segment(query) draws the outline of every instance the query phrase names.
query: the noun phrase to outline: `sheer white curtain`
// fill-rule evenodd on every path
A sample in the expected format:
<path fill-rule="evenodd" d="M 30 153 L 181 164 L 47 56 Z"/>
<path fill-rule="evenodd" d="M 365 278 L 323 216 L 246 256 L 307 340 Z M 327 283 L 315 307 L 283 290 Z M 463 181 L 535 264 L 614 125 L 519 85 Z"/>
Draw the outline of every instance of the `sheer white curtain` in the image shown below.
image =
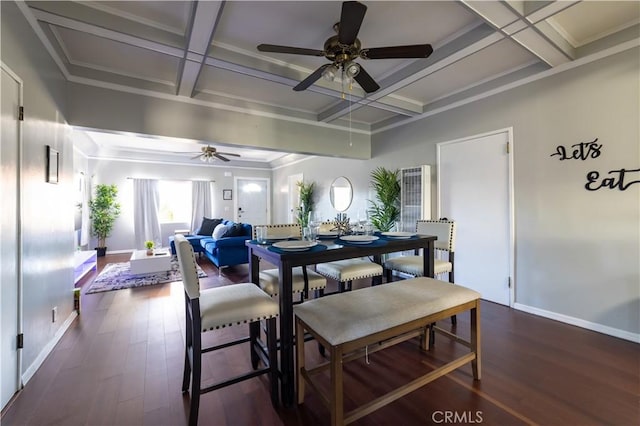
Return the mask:
<path fill-rule="evenodd" d="M 143 179 L 133 179 L 134 189 L 134 228 L 136 249 L 144 249 L 144 242 L 148 240 L 153 241 L 158 245 L 161 245 L 161 231 L 159 219 L 159 192 L 157 180 Z"/>
<path fill-rule="evenodd" d="M 202 218 L 205 217 L 211 218 L 212 212 L 212 201 L 210 183 L 209 181 L 192 181 L 192 200 L 193 206 L 191 224 L 191 231 L 195 232 L 202 223 Z"/>

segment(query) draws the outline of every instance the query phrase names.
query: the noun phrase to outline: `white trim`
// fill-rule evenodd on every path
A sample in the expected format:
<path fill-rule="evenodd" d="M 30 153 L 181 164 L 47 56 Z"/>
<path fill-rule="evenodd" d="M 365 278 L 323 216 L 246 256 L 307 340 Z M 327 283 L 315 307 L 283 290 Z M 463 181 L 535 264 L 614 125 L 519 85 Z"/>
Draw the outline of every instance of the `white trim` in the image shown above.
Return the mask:
<path fill-rule="evenodd" d="M 130 159 L 115 157 L 91 156 L 87 156 L 88 159 L 102 161 L 114 161 L 125 162 L 140 163 L 159 164 L 174 165 L 196 167 L 218 168 L 231 169 L 261 170 L 269 171 L 273 169 L 270 168 L 262 167 L 231 166 L 233 165 L 216 165 L 208 163 L 188 163 L 172 161 L 154 160 L 150 160 Z"/>
<path fill-rule="evenodd" d="M 277 170 L 282 168 L 291 166 L 305 161 L 317 158 L 317 156 L 307 156 L 309 157 L 299 159 L 286 164 L 281 165 L 271 168 L 272 171 Z"/>
<path fill-rule="evenodd" d="M 75 318 L 78 316 L 77 311 L 74 310 L 56 332 L 54 336 L 45 346 L 31 365 L 27 368 L 22 376 L 23 383 L 26 384 L 32 377 L 43 363 L 47 357 L 53 350 L 56 345 L 65 333 Z"/>
<path fill-rule="evenodd" d="M 635 333 L 601 324 L 588 321 L 578 318 L 526 305 L 519 303 L 515 303 L 513 306 L 514 309 L 553 320 L 576 326 L 601 333 L 638 343 L 640 343 L 640 333 Z"/>

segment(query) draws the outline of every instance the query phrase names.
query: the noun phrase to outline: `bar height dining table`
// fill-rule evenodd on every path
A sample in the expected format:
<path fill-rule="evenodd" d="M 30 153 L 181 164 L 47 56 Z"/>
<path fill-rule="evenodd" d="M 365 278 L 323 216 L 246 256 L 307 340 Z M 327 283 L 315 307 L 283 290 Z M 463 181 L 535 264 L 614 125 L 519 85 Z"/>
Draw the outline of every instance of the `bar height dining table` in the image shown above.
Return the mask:
<path fill-rule="evenodd" d="M 425 235 L 419 235 L 404 239 L 381 238 L 376 244 L 364 244 L 354 245 L 340 244 L 339 240 L 320 241 L 326 248 L 319 250 L 288 252 L 271 249 L 271 245 L 259 244 L 254 240 L 246 241 L 249 253 L 249 263 L 251 282 L 259 284 L 259 276 L 260 262 L 265 261 L 279 268 L 279 298 L 280 314 L 279 318 L 280 348 L 281 399 L 284 406 L 292 406 L 294 402 L 295 388 L 294 377 L 294 338 L 292 280 L 292 268 L 299 266 L 305 266 L 347 259 L 371 256 L 374 262 L 381 263 L 382 254 L 404 251 L 423 249 L 424 269 L 426 277 L 434 277 L 434 243 L 437 237 Z"/>

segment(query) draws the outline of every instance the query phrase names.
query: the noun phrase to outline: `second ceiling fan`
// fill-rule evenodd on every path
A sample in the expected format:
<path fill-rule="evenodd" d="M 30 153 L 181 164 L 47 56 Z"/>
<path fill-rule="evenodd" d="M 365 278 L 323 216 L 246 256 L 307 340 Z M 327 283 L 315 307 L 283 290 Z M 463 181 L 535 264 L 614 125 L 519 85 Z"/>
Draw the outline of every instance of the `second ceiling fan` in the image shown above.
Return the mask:
<path fill-rule="evenodd" d="M 332 80 L 340 70 L 348 77 L 354 79 L 366 93 L 376 92 L 380 87 L 374 79 L 365 71 L 363 67 L 354 61 L 356 58 L 367 59 L 427 58 L 433 51 L 432 46 L 428 44 L 367 48 L 362 48 L 361 43 L 357 36 L 367 9 L 365 5 L 356 1 L 343 2 L 340 21 L 334 25 L 337 35 L 331 37 L 325 41 L 323 50 L 266 44 L 260 44 L 257 49 L 263 52 L 283 53 L 314 56 L 323 56 L 332 62 L 320 67 L 292 89 L 296 91 L 301 91 L 306 89 L 323 76 Z"/>

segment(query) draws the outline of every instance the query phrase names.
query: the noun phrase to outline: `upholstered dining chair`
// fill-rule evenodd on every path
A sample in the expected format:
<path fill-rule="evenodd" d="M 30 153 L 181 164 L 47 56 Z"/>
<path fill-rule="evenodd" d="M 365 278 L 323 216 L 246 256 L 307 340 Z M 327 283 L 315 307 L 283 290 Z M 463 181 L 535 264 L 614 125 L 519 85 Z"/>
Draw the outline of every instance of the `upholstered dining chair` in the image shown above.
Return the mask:
<path fill-rule="evenodd" d="M 416 226 L 416 232 L 420 234 L 437 236 L 434 246 L 436 257 L 434 261 L 434 272 L 436 277 L 447 273 L 449 282 L 454 283 L 454 263 L 455 241 L 456 231 L 455 222 L 450 220 L 418 220 Z M 391 282 L 392 271 L 399 271 L 417 277 L 424 275 L 422 255 L 414 255 L 412 256 L 403 256 L 389 259 L 384 264 L 387 281 Z"/>
<path fill-rule="evenodd" d="M 316 265 L 316 270 L 319 274 L 337 281 L 339 286 L 337 290 L 341 293 L 347 291 L 351 291 L 352 287 L 352 281 L 358 279 L 372 278 L 372 286 L 374 283 L 374 279 L 383 275 L 383 266 L 366 259 L 353 258 L 355 259 L 349 259 L 323 263 Z"/>
<path fill-rule="evenodd" d="M 186 340 L 182 390 L 185 394 L 191 386 L 189 425 L 197 425 L 199 408 L 200 395 L 227 386 L 264 374 L 269 374 L 271 401 L 275 407 L 278 403 L 277 341 L 276 332 L 276 318 L 279 312 L 279 304 L 253 283 L 242 283 L 201 290 L 192 246 L 183 235 L 175 235 L 175 243 L 185 294 Z M 253 370 L 246 373 L 205 387 L 201 387 L 202 354 L 246 342 L 250 342 L 250 353 Z M 225 343 L 202 348 L 201 334 L 207 332 L 245 323 L 249 323 L 249 336 Z M 260 323 L 263 319 L 267 323 L 267 351 L 259 341 L 260 331 Z M 264 363 L 264 368 L 258 368 L 260 360 Z"/>
<path fill-rule="evenodd" d="M 292 271 L 292 294 L 300 296 L 299 303 L 309 298 L 308 291 L 313 291 L 316 297 L 322 296 L 326 287 L 326 278 L 310 269 L 299 267 L 295 267 Z M 301 238 L 302 236 L 301 226 L 298 224 L 273 224 L 271 225 L 257 225 L 253 227 L 254 231 L 254 240 L 256 237 L 256 228 L 262 227 L 267 229 L 267 239 L 272 238 L 280 238 L 284 237 Z M 267 269 L 259 272 L 259 282 L 261 289 L 271 296 L 276 297 L 279 293 L 279 269 Z"/>
<path fill-rule="evenodd" d="M 455 221 L 444 219 L 439 220 L 418 220 L 416 224 L 416 232 L 420 234 L 437 236 L 434 246 L 436 257 L 434 260 L 434 275 L 437 277 L 448 273 L 448 281 L 454 284 L 454 261 L 456 230 Z M 385 273 L 387 282 L 391 282 L 393 270 L 417 277 L 424 276 L 422 255 L 417 254 L 410 256 L 403 256 L 389 259 L 384 264 Z M 456 317 L 452 315 L 452 323 L 456 324 Z"/>

